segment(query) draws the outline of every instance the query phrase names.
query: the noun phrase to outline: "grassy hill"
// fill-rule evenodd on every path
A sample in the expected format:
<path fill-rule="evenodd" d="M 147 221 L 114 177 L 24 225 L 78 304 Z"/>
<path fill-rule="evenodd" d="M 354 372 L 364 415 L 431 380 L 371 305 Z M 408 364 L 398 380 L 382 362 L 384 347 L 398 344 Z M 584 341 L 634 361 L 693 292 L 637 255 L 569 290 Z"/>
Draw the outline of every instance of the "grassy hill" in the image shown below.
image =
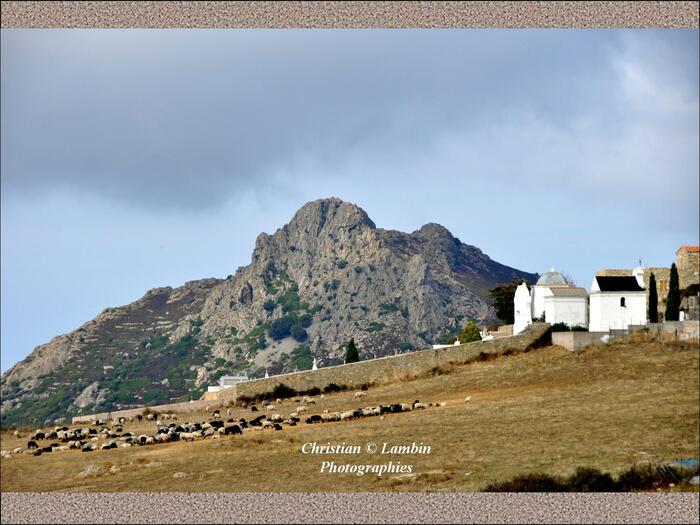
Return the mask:
<path fill-rule="evenodd" d="M 399 402 L 448 402 L 444 407 L 345 422 L 285 427 L 283 431 L 250 432 L 238 437 L 84 453 L 69 451 L 36 457 L 18 456 L 2 462 L 2 491 L 479 491 L 490 483 L 507 480 L 528 472 L 570 476 L 578 466 L 594 467 L 614 475 L 636 463 L 699 457 L 698 343 L 664 343 L 640 339 L 628 339 L 589 348 L 574 354 L 556 346 L 457 367 L 442 375 L 368 389 L 366 397 L 357 401 L 352 391 L 328 395 L 311 407 L 311 413 Z M 414 441 L 432 447 L 429 455 L 304 455 L 299 450 L 305 442 L 365 445 L 369 442 L 409 445 Z M 412 474 L 363 475 L 318 473 L 322 461 L 371 464 L 394 462 L 413 465 Z M 26 438 L 17 439 L 8 432 L 2 432 L 2 450 L 26 445 Z M 101 467 L 103 474 L 82 478 L 78 475 L 88 464 Z M 127 425 L 127 430 L 153 433 L 153 423 Z M 287 415 L 296 405 L 287 399 L 277 410 Z M 250 418 L 256 414 L 234 406 L 234 416 Z M 180 421 L 204 419 L 206 414 L 180 415 Z M 463 403 L 466 395 L 472 395 L 471 403 Z M 175 472 L 183 472 L 185 477 L 172 477 Z"/>

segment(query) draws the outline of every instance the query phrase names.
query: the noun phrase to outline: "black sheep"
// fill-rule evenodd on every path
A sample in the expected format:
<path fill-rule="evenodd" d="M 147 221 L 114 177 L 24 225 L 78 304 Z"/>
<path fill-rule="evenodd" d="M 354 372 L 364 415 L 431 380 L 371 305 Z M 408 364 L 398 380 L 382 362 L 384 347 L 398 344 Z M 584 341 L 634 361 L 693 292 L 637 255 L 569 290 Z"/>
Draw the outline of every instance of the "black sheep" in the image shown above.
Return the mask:
<path fill-rule="evenodd" d="M 27 449 L 34 449 L 38 448 L 38 446 L 36 442 L 32 440 L 27 443 Z"/>
<path fill-rule="evenodd" d="M 254 412 L 258 412 L 258 408 L 254 405 L 251 407 L 251 411 Z"/>
<path fill-rule="evenodd" d="M 42 449 L 38 449 L 32 454 L 35 456 L 40 456 L 42 453 Z"/>
<path fill-rule="evenodd" d="M 237 425 L 230 425 L 232 426 L 225 427 L 224 430 L 224 435 L 229 435 L 242 434 L 242 432 L 241 428 Z"/>
<path fill-rule="evenodd" d="M 274 423 L 274 430 L 279 431 L 283 430 L 282 429 L 282 428 L 278 423 Z"/>

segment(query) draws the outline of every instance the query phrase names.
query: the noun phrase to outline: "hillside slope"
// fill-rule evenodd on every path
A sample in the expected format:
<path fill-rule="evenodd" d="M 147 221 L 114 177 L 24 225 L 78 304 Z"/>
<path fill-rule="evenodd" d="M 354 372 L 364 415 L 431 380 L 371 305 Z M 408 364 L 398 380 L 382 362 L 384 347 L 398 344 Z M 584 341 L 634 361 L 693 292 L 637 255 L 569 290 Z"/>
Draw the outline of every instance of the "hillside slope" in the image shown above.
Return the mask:
<path fill-rule="evenodd" d="M 363 358 L 378 357 L 425 346 L 459 330 L 469 318 L 483 324 L 495 321 L 487 289 L 520 277 L 532 282 L 537 276 L 492 261 L 477 248 L 463 243 L 440 225 L 428 224 L 411 234 L 377 228 L 361 207 L 332 197 L 308 203 L 298 210 L 290 222 L 271 235 L 259 234 L 250 263 L 225 280 L 207 279 L 186 284 L 182 288 L 153 290 L 139 301 L 121 308 L 109 309 L 77 330 L 43 345 L 2 376 L 2 425 L 23 422 L 43 423 L 47 419 L 145 404 L 197 398 L 206 384 L 225 374 L 245 373 L 251 376 L 310 368 L 314 356 L 324 365 L 342 362 L 344 343 L 354 336 Z"/>

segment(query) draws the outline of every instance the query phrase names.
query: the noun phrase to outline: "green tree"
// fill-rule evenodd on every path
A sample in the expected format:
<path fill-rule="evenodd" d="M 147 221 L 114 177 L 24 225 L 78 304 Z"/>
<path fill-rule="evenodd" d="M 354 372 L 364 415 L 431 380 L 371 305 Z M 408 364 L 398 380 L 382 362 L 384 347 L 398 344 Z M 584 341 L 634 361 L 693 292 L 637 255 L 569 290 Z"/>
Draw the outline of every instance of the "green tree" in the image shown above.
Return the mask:
<path fill-rule="evenodd" d="M 347 343 L 347 347 L 345 359 L 345 363 L 349 363 L 358 362 L 360 359 L 359 353 L 353 338 Z"/>
<path fill-rule="evenodd" d="M 658 297 L 657 292 L 655 275 L 651 272 L 649 282 L 649 299 L 648 312 L 649 320 L 652 324 L 658 322 Z"/>
<path fill-rule="evenodd" d="M 459 342 L 462 344 L 481 340 L 481 337 L 479 328 L 473 321 L 469 321 L 463 330 L 459 333 Z"/>
<path fill-rule="evenodd" d="M 665 321 L 679 321 L 680 302 L 679 275 L 675 263 L 673 263 L 670 270 L 669 289 L 667 297 L 665 315 Z"/>
<path fill-rule="evenodd" d="M 491 297 L 493 306 L 496 312 L 497 317 L 506 324 L 514 324 L 514 297 L 517 286 L 523 282 L 523 279 L 518 279 L 509 284 L 496 287 L 489 290 L 490 297 Z"/>

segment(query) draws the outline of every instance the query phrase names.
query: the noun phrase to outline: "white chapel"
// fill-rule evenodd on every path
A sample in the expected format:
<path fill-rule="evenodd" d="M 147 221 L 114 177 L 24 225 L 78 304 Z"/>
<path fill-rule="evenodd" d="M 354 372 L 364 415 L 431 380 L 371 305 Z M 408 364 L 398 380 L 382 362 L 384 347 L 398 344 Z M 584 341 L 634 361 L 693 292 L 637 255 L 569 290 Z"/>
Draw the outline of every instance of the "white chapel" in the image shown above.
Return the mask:
<path fill-rule="evenodd" d="M 548 272 L 544 273 L 530 289 L 526 283 L 520 284 L 516 289 L 514 300 L 514 310 L 515 316 L 513 330 L 513 335 L 522 332 L 533 320 L 540 319 L 551 324 L 562 322 L 570 326 L 588 326 L 588 294 L 585 289 L 570 284 L 563 275 L 553 268 Z"/>

